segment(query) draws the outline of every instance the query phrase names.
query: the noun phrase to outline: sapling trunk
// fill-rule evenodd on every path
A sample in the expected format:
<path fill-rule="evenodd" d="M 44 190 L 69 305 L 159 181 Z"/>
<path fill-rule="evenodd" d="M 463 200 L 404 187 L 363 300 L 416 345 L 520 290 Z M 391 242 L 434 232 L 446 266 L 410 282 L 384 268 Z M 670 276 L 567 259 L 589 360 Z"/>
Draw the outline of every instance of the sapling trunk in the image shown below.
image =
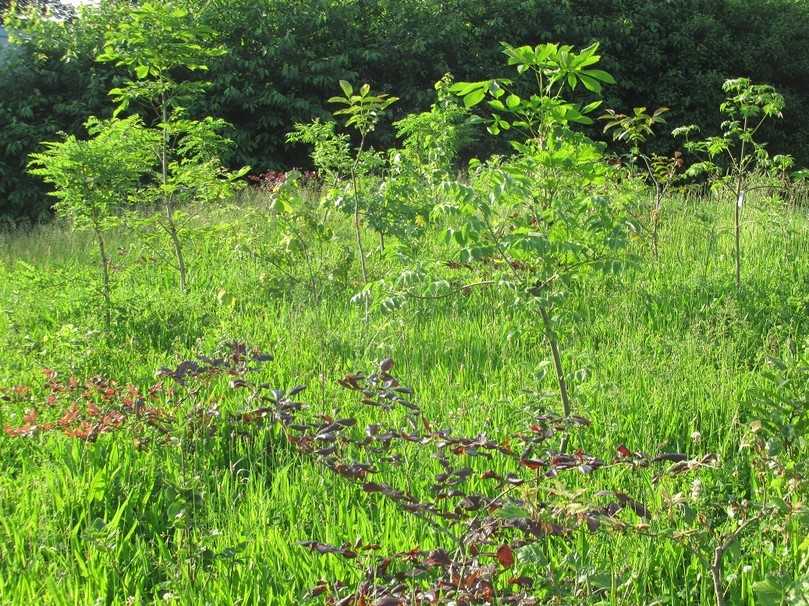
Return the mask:
<path fill-rule="evenodd" d="M 741 217 L 744 200 L 744 184 L 743 175 L 740 169 L 735 190 L 734 211 L 734 227 L 735 247 L 734 252 L 735 274 L 736 290 L 741 290 Z M 742 155 L 744 152 L 742 148 Z"/>
<path fill-rule="evenodd" d="M 735 221 L 734 227 L 735 233 L 735 281 L 737 290 L 741 289 L 741 248 L 740 244 L 741 234 L 741 214 L 743 198 L 741 189 L 737 189 L 735 204 L 735 215 L 734 213 Z"/>
<path fill-rule="evenodd" d="M 552 356 L 555 371 L 563 410 L 563 417 L 568 418 L 571 414 L 571 405 L 563 367 L 557 338 L 553 326 L 552 320 L 545 307 L 540 303 L 539 311 L 543 321 L 545 335 L 550 345 Z M 567 444 L 567 435 L 566 433 L 561 442 L 560 450 L 564 451 Z"/>
<path fill-rule="evenodd" d="M 359 198 L 355 173 L 352 170 L 352 179 L 354 191 L 354 226 L 357 249 L 359 258 L 362 278 L 362 285 L 363 291 L 366 287 L 368 282 L 365 255 L 362 239 L 360 217 Z M 369 314 L 369 304 L 367 299 L 364 295 L 364 319 L 367 324 Z"/>
<path fill-rule="evenodd" d="M 174 219 L 172 199 L 163 192 L 163 204 L 165 209 L 166 223 L 165 228 L 171 240 L 179 275 L 179 286 L 182 293 L 187 293 L 187 269 L 176 223 Z M 168 181 L 168 148 L 169 144 L 168 121 L 168 102 L 164 93 L 161 97 L 162 137 L 162 144 L 160 156 L 162 185 L 165 187 Z"/>
<path fill-rule="evenodd" d="M 362 239 L 360 214 L 359 197 L 357 187 L 356 177 L 352 175 L 355 202 L 354 207 L 354 225 L 356 242 L 363 283 L 363 288 L 367 283 L 367 272 L 365 254 Z"/>
<path fill-rule="evenodd" d="M 659 179 L 656 175 L 652 164 L 647 156 L 641 154 L 639 156 L 643 161 L 647 172 L 654 185 L 654 200 L 650 214 L 651 232 L 651 246 L 654 259 L 658 261 L 659 255 L 659 226 L 662 207 L 662 198 L 665 190 Z"/>
<path fill-rule="evenodd" d="M 545 337 L 549 342 L 563 410 L 563 416 L 567 419 L 571 414 L 572 409 L 558 343 L 552 320 L 544 304 L 540 301 L 538 307 L 543 323 Z M 491 225 L 486 221 L 486 226 L 495 241 L 495 245 L 500 255 L 506 264 L 515 273 L 515 277 L 518 281 L 521 278 L 517 275 L 512 261 L 497 241 L 497 236 Z M 564 434 L 559 450 L 564 451 L 567 445 L 567 433 Z M 531 293 L 539 296 L 539 291 L 535 291 Z"/>
<path fill-rule="evenodd" d="M 716 606 L 724 606 L 726 605 L 723 575 L 723 562 L 725 554 L 741 536 L 745 530 L 758 524 L 765 516 L 765 512 L 759 512 L 759 513 L 743 522 L 714 549 L 710 567 L 710 570 L 715 597 Z"/>
<path fill-rule="evenodd" d="M 741 218 L 742 208 L 744 201 L 744 172 L 746 168 L 746 141 L 742 137 L 739 163 L 737 169 L 737 178 L 736 182 L 734 206 L 735 206 L 734 217 L 735 253 L 734 257 L 735 265 L 735 281 L 737 291 L 741 289 Z M 746 117 L 743 125 L 744 131 L 747 131 L 748 125 L 748 120 Z"/>
<path fill-rule="evenodd" d="M 360 216 L 360 208 L 359 191 L 357 179 L 357 171 L 363 150 L 365 141 L 365 135 L 363 134 L 358 150 L 356 159 L 351 170 L 351 175 L 354 198 L 354 226 L 357 249 L 360 263 L 363 291 L 367 286 L 368 281 L 365 254 L 362 239 Z M 369 304 L 367 296 L 363 296 L 364 302 L 364 320 L 367 324 L 369 315 Z"/>
<path fill-rule="evenodd" d="M 172 243 L 179 275 L 179 285 L 182 293 L 187 293 L 187 269 L 182 248 L 182 243 L 180 239 L 177 227 L 173 217 L 173 213 L 170 204 L 166 208 L 166 217 L 167 223 L 166 228 Z"/>
<path fill-rule="evenodd" d="M 94 230 L 98 246 L 102 276 L 102 294 L 104 299 L 105 307 L 104 317 L 105 321 L 105 331 L 109 334 L 111 330 L 111 294 L 109 268 L 109 259 L 106 250 L 104 239 L 100 230 L 97 225 Z"/>
<path fill-rule="evenodd" d="M 660 185 L 656 180 L 655 182 L 655 201 L 652 213 L 652 250 L 655 260 L 659 259 L 658 235 L 660 216 L 662 205 L 662 193 Z"/>

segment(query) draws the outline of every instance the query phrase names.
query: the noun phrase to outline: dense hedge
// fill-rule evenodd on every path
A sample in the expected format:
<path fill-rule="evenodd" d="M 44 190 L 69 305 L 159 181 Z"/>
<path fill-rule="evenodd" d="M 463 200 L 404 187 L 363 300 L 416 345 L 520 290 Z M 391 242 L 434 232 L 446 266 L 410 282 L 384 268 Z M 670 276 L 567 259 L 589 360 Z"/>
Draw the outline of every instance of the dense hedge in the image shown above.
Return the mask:
<path fill-rule="evenodd" d="M 620 82 L 607 92 L 607 105 L 624 111 L 635 105 L 671 106 L 670 124 L 689 122 L 718 127 L 722 80 L 743 75 L 774 84 L 787 98 L 786 118 L 766 133 L 772 150 L 795 154 L 800 164 L 809 164 L 809 64 L 804 38 L 809 30 L 809 0 L 456 0 L 210 0 L 203 16 L 220 34 L 230 53 L 211 67 L 212 89 L 201 111 L 224 117 L 233 123 L 238 151 L 232 162 L 268 169 L 305 163 L 303 150 L 286 147 L 283 136 L 296 121 L 306 121 L 327 111 L 324 100 L 335 93 L 337 79 L 363 80 L 402 98 L 396 109 L 401 113 L 425 108 L 432 101 L 432 83 L 449 71 L 461 80 L 505 74 L 499 47 L 500 40 L 516 44 L 558 40 L 578 45 L 601 40 L 606 67 Z M 86 114 L 110 112 L 105 92 L 116 78 L 110 66 L 93 63 L 105 25 L 116 21 L 116 11 L 126 10 L 126 0 L 105 0 L 101 9 L 85 11 L 82 17 L 63 25 L 29 20 L 16 26 L 27 30 L 25 42 L 2 55 L 0 74 L 0 217 L 37 217 L 48 207 L 40 186 L 23 172 L 27 154 L 61 130 L 77 133 Z M 390 131 L 380 131 L 378 145 L 390 143 Z M 199 1 L 185 0 L 199 8 Z"/>
<path fill-rule="evenodd" d="M 45 189 L 40 180 L 26 174 L 28 154 L 39 149 L 39 142 L 57 137 L 60 131 L 79 134 L 88 115 L 103 115 L 111 113 L 111 106 L 106 94 L 112 84 L 113 74 L 109 66 L 95 63 L 94 58 L 100 48 L 104 26 L 115 18 L 115 10 L 110 6 L 94 12 L 91 18 L 68 25 L 44 19 L 19 21 L 7 19 L 7 25 L 17 25 L 25 37 L 24 43 L 0 49 L 0 224 L 19 218 L 39 219 L 46 215 L 52 200 L 45 195 Z"/>

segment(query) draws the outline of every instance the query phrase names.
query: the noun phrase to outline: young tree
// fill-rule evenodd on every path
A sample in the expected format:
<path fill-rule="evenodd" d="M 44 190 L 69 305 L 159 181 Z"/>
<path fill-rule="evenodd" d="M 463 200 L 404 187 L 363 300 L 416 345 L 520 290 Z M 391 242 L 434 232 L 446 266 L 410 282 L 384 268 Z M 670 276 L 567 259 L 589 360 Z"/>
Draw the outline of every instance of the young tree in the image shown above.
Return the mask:
<path fill-rule="evenodd" d="M 734 242 L 735 280 L 737 289 L 741 289 L 741 220 L 743 207 L 748 193 L 758 187 L 753 185 L 754 171 L 767 172 L 772 168 L 772 162 L 764 144 L 755 138 L 767 119 L 781 118 L 785 100 L 772 86 L 765 84 L 754 84 L 747 78 L 728 79 L 722 86 L 727 96 L 719 110 L 728 117 L 721 125 L 722 134 L 697 141 L 689 141 L 687 136 L 700 130 L 695 124 L 673 130 L 673 135 L 686 137 L 685 149 L 701 155 L 706 159 L 691 166 L 685 173 L 689 176 L 708 175 L 715 189 L 727 191 L 734 197 Z"/>
<path fill-rule="evenodd" d="M 634 107 L 632 115 L 621 114 L 609 108 L 599 119 L 606 121 L 604 132 L 612 131 L 613 139 L 628 146 L 630 164 L 636 166 L 639 162 L 648 179 L 654 185 L 654 199 L 649 218 L 648 231 L 650 235 L 653 255 L 658 258 L 659 227 L 661 218 L 663 197 L 675 181 L 678 170 L 683 166 L 682 153 L 677 152 L 670 158 L 656 154 L 649 155 L 642 149 L 648 138 L 653 136 L 655 126 L 666 122 L 662 115 L 670 110 L 664 107 L 659 108 L 649 114 L 646 107 Z"/>
<path fill-rule="evenodd" d="M 456 165 L 460 149 L 471 141 L 471 127 L 478 120 L 464 108 L 449 90 L 453 82 L 451 76 L 447 74 L 435 84 L 436 99 L 428 111 L 409 114 L 393 124 L 401 146 L 388 150 L 385 177 L 377 191 L 380 220 L 372 221 L 372 225 L 378 223 L 377 231 L 393 233 L 408 246 L 399 250 L 419 248 L 418 239 L 440 193 L 442 184 L 453 178 L 457 172 Z"/>
<path fill-rule="evenodd" d="M 366 322 L 368 318 L 369 309 L 367 292 L 368 278 L 366 256 L 362 236 L 362 213 L 369 215 L 372 210 L 361 194 L 360 180 L 370 172 L 370 168 L 380 159 L 376 153 L 367 148 L 367 140 L 370 133 L 374 131 L 384 112 L 399 99 L 383 93 L 373 93 L 369 84 L 363 84 L 356 92 L 349 82 L 342 80 L 338 83 L 344 95 L 331 97 L 328 102 L 346 106 L 334 112 L 335 117 L 345 116 L 344 127 L 354 129 L 360 137 L 359 143 L 352 155 L 349 137 L 344 134 L 337 134 L 333 123 L 320 124 L 319 120 L 307 125 L 295 124 L 295 130 L 287 135 L 288 142 L 301 142 L 313 145 L 312 157 L 318 169 L 330 177 L 333 183 L 338 184 L 341 177 L 348 178 L 351 185 L 353 221 L 356 245 L 362 279 Z"/>
<path fill-rule="evenodd" d="M 105 329 L 109 332 L 111 325 L 111 307 L 110 261 L 105 242 L 105 231 L 119 224 L 122 209 L 129 203 L 141 180 L 151 170 L 155 140 L 153 132 L 145 128 L 138 117 L 103 121 L 91 117 L 86 124 L 90 139 L 80 140 L 71 135 L 60 141 L 44 142 L 45 151 L 30 155 L 29 173 L 40 177 L 55 188 L 51 194 L 59 200 L 54 206 L 57 213 L 71 222 L 75 229 L 86 229 L 92 231 L 98 247 L 104 305 Z"/>
<path fill-rule="evenodd" d="M 180 79 L 183 74 L 207 71 L 206 60 L 226 53 L 222 46 L 210 43 L 215 37 L 213 31 L 201 24 L 200 19 L 175 2 L 145 2 L 130 12 L 106 38 L 104 51 L 96 58 L 100 61 L 108 61 L 125 68 L 134 77 L 109 93 L 117 104 L 115 116 L 137 104 L 145 118 L 160 134 L 157 155 L 159 165 L 155 184 L 145 191 L 146 198 L 158 202 L 163 211 L 151 219 L 169 238 L 179 276 L 179 288 L 185 293 L 188 282 L 188 269 L 183 246 L 182 229 L 188 220 L 183 210 L 192 202 L 206 202 L 223 199 L 232 194 L 238 179 L 246 173 L 248 168 L 233 172 L 226 170 L 221 161 L 220 154 L 230 141 L 219 134 L 227 125 L 223 120 L 207 117 L 200 121 L 189 117 L 185 108 L 188 103 L 203 94 L 207 82 Z"/>
<path fill-rule="evenodd" d="M 461 249 L 461 260 L 481 266 L 481 283 L 495 284 L 515 292 L 519 300 L 536 306 L 551 353 L 565 418 L 572 417 L 572 405 L 553 317 L 563 300 L 566 289 L 581 278 L 587 270 L 613 268 L 616 260 L 615 250 L 625 243 L 625 229 L 621 202 L 605 195 L 612 169 L 603 161 L 601 146 L 571 128 L 573 124 L 593 124 L 589 114 L 601 104 L 600 99 L 584 106 L 565 98 L 580 85 L 592 93 L 600 94 L 603 84 L 615 83 L 610 74 L 593 66 L 600 60 L 597 43 L 577 52 L 570 45 L 544 44 L 533 47 L 503 46 L 509 63 L 520 74 L 529 74 L 535 87 L 531 96 L 521 96 L 511 79 L 497 79 L 453 85 L 452 89 L 470 109 L 486 101 L 488 130 L 495 135 L 508 131 L 522 134 L 513 143 L 516 154 L 504 161 L 472 162 L 469 182 L 450 182 L 446 197 L 436 210 L 450 222 L 449 236 Z"/>
<path fill-rule="evenodd" d="M 380 119 L 387 108 L 399 99 L 383 93 L 373 94 L 369 85 L 364 83 L 356 93 L 351 84 L 346 81 L 340 80 L 340 86 L 345 96 L 333 96 L 328 102 L 346 106 L 334 112 L 334 116 L 345 116 L 345 126 L 353 129 L 360 135 L 360 142 L 355 151 L 355 159 L 351 166 L 350 173 L 354 199 L 354 223 L 356 240 L 363 281 L 363 289 L 367 286 L 368 280 L 365 257 L 362 241 L 360 222 L 361 205 L 358 183 L 358 170 L 363 162 L 367 138 L 370 133 L 374 131 Z M 366 321 L 368 312 L 368 306 L 366 300 Z"/>

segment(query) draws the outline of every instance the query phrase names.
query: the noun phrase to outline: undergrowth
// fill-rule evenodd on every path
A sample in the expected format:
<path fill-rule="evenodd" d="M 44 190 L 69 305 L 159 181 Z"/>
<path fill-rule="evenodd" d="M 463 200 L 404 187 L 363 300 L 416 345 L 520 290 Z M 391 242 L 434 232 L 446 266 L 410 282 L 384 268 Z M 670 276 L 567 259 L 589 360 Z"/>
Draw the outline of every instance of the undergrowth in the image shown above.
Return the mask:
<path fill-rule="evenodd" d="M 807 558 L 804 484 L 807 310 L 807 230 L 804 214 L 762 206 L 749 211 L 747 279 L 738 295 L 727 269 L 734 245 L 724 209 L 709 200 L 668 201 L 656 262 L 638 241 L 639 262 L 619 275 L 589 276 L 569 293 L 560 328 L 577 422 L 560 418 L 551 361 L 530 313 L 499 292 L 473 288 L 457 296 L 413 300 L 363 322 L 364 308 L 350 302 L 358 276 L 340 271 L 344 252 L 325 246 L 316 288 L 272 268 L 283 226 L 270 220 L 260 198 L 201 218 L 189 251 L 196 274 L 188 295 L 177 293 L 173 273 L 124 232 L 110 233 L 112 284 L 112 334 L 100 332 L 92 241 L 53 225 L 0 237 L 1 425 L 8 429 L 0 439 L 0 599 L 3 603 L 220 604 L 300 603 L 307 599 L 347 604 L 476 603 L 703 604 L 759 604 L 803 604 Z M 401 272 L 395 246 L 377 249 L 368 237 L 368 280 Z M 421 253 L 426 258 L 452 258 L 436 234 L 427 232 Z M 335 238 L 350 242 L 354 235 L 349 218 L 334 221 Z M 442 270 L 450 283 L 463 283 L 467 269 L 448 263 Z"/>

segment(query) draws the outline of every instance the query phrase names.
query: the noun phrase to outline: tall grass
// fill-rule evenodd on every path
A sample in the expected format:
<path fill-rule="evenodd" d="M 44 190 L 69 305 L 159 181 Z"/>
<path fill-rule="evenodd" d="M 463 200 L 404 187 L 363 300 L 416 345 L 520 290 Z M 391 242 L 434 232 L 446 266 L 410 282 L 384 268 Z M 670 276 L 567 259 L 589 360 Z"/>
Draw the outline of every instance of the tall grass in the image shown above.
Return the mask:
<path fill-rule="evenodd" d="M 55 224 L 0 237 L 0 385 L 40 384 L 42 366 L 83 377 L 101 374 L 144 386 L 154 381 L 155 369 L 236 338 L 274 353 L 261 378 L 280 387 L 308 383 L 307 400 L 327 415 L 350 408 L 333 379 L 386 357 L 396 359 L 398 375 L 410 380 L 422 409 L 439 422 L 466 434 L 504 435 L 524 424 L 538 393 L 553 392 L 545 345 L 532 317 L 485 289 L 428 303 L 416 301 L 391 314 L 374 314 L 367 326 L 350 296 L 361 288 L 357 271 L 348 285 L 324 276 L 326 296 L 317 301 L 306 295 L 306 285 L 277 274 L 265 260 L 278 244 L 278 232 L 258 202 L 208 215 L 188 248 L 192 279 L 190 294 L 177 294 L 174 272 L 123 230 L 110 239 L 114 268 L 114 334 L 107 340 L 99 331 L 97 280 L 92 242 Z M 254 439 L 196 449 L 190 460 L 169 449 L 139 449 L 122 435 L 105 436 L 91 445 L 53 435 L 27 440 L 0 438 L 0 604 L 296 604 L 319 579 L 352 575 L 336 558 L 316 558 L 298 546 L 297 541 L 351 542 L 359 537 L 401 550 L 435 540 L 428 526 L 328 475 L 287 447 L 270 428 Z M 640 241 L 635 247 L 639 262 L 618 276 L 589 280 L 574 294 L 567 331 L 559 335 L 568 356 L 575 407 L 595 422 L 571 447 L 601 450 L 625 443 L 644 451 L 716 452 L 723 459 L 739 456 L 744 395 L 757 380 L 767 356 L 802 347 L 809 334 L 809 222 L 801 209 L 787 211 L 760 201 L 746 215 L 744 290 L 733 289 L 731 211 L 727 204 L 695 197 L 670 201 L 663 222 L 659 260 L 653 261 Z M 676 543 L 628 536 L 582 533 L 572 541 L 548 541 L 548 570 L 580 575 L 583 604 L 713 604 L 710 580 L 695 553 Z M 796 571 L 796 553 L 773 553 L 753 536 L 728 574 L 736 577 L 734 603 L 753 604 L 752 584 L 772 570 Z M 191 481 L 198 493 L 195 542 L 173 521 L 176 487 Z M 381 254 L 368 239 L 370 276 L 398 272 L 396 256 Z M 626 474 L 620 486 L 629 493 L 651 495 L 646 477 Z M 22 412 L 0 402 L 0 425 L 18 422 Z M 438 234 L 430 234 L 421 253 L 426 257 L 443 254 Z M 419 462 L 406 463 L 406 473 L 417 473 Z"/>

